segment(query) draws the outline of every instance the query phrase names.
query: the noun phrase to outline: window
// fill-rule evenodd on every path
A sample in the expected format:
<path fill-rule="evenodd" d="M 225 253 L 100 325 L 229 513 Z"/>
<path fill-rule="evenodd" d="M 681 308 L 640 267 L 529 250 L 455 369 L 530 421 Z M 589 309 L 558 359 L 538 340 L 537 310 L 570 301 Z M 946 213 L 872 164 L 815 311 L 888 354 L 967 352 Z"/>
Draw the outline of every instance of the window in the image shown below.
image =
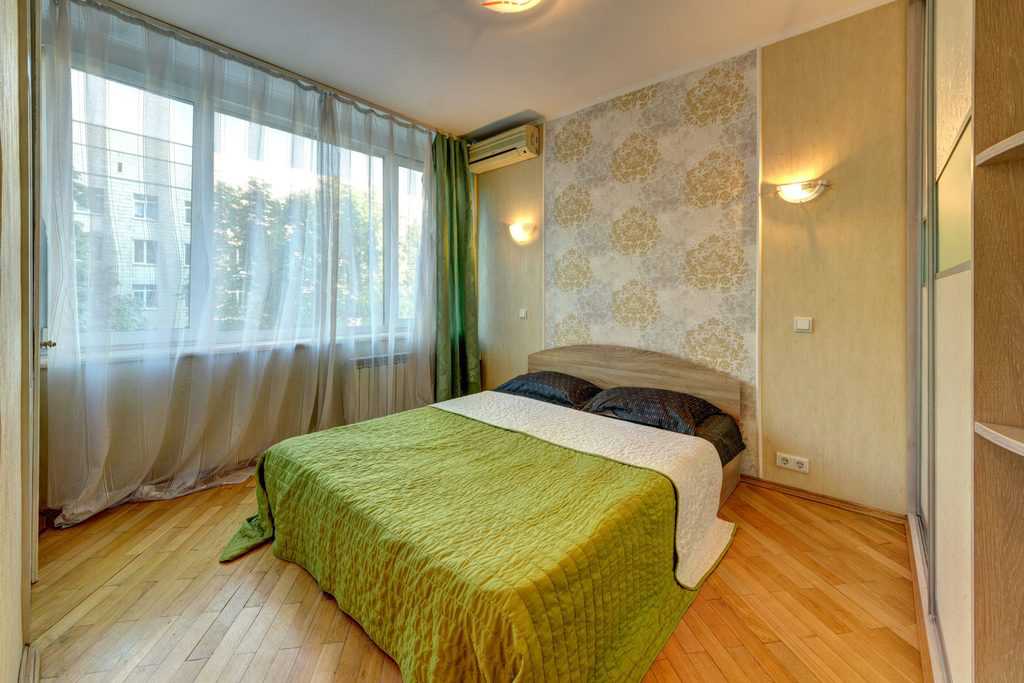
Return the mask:
<path fill-rule="evenodd" d="M 312 329 L 317 312 L 316 293 L 323 286 L 316 271 L 320 217 L 317 208 L 317 194 L 321 179 L 314 166 L 316 143 L 313 139 L 219 112 L 215 117 L 214 190 L 213 225 L 210 232 L 213 272 L 214 325 L 224 332 L 255 326 L 261 330 L 274 330 L 285 316 L 294 316 L 298 326 Z"/>
<path fill-rule="evenodd" d="M 139 219 L 153 221 L 158 220 L 159 214 L 159 198 L 155 195 L 133 193 L 134 207 L 134 218 Z"/>
<path fill-rule="evenodd" d="M 153 265 L 157 264 L 157 242 L 153 240 L 144 240 L 136 239 L 134 242 L 134 264 Z"/>
<path fill-rule="evenodd" d="M 420 247 L 424 205 L 423 186 L 423 171 L 401 165 L 398 175 L 398 236 L 397 263 L 398 315 L 400 320 L 411 320 L 414 316 L 415 297 L 417 289 L 417 266 Z"/>
<path fill-rule="evenodd" d="M 341 194 L 347 199 L 343 203 L 347 208 L 341 212 L 340 230 L 344 239 L 349 238 L 351 248 L 343 251 L 337 265 L 337 326 L 340 334 L 368 332 L 381 326 L 386 317 L 384 287 L 386 252 L 391 235 L 385 230 L 384 209 L 384 158 L 347 150 L 342 161 Z"/>
<path fill-rule="evenodd" d="M 134 303 L 139 307 L 143 309 L 155 309 L 157 306 L 157 296 L 156 285 L 152 284 L 134 284 L 132 288 Z"/>
<path fill-rule="evenodd" d="M 71 73 L 72 176 L 75 219 L 83 226 L 75 232 L 76 271 L 78 302 L 76 321 L 87 345 L 94 335 L 96 345 L 137 343 L 134 333 L 157 329 L 187 329 L 190 324 L 191 271 L 184 259 L 165 256 L 187 254 L 185 244 L 192 242 L 191 225 L 185 222 L 185 212 L 175 212 L 174 221 L 159 221 L 161 196 L 179 203 L 192 198 L 192 150 L 194 109 L 190 103 L 74 68 Z M 157 316 L 157 286 L 141 265 L 152 271 L 159 258 L 161 266 L 159 284 L 164 305 Z M 144 235 L 140 235 L 139 220 L 147 221 Z"/>
<path fill-rule="evenodd" d="M 73 198 L 75 211 L 85 213 L 98 214 L 102 214 L 106 213 L 106 190 L 102 187 L 91 187 L 86 185 L 78 179 L 79 174 L 76 173 L 76 179 L 73 185 Z"/>
<path fill-rule="evenodd" d="M 229 111 L 196 111 L 180 83 L 161 93 L 73 68 L 71 82 L 72 168 L 74 176 L 75 219 L 83 224 L 75 235 L 78 257 L 76 264 L 80 296 L 76 318 L 86 343 L 127 347 L 142 344 L 147 337 L 133 333 L 181 329 L 180 341 L 209 328 L 219 343 L 314 337 L 322 315 L 334 302 L 337 338 L 368 338 L 408 330 L 414 315 L 423 200 L 422 161 L 353 139 L 352 149 L 324 144 L 318 123 L 291 118 L 289 99 L 268 106 L 259 123 L 236 115 L 249 109 L 224 102 Z M 193 155 L 199 153 L 212 165 L 213 175 L 202 173 L 204 206 L 193 205 Z M 193 125 L 212 117 L 212 135 L 196 137 Z M 209 221 L 193 235 L 194 209 Z M 403 149 L 426 151 L 426 133 L 422 145 L 406 145 Z M 334 260 L 324 276 L 327 256 Z M 198 312 L 205 326 L 194 325 Z M 293 97 L 286 87 L 278 94 Z"/>

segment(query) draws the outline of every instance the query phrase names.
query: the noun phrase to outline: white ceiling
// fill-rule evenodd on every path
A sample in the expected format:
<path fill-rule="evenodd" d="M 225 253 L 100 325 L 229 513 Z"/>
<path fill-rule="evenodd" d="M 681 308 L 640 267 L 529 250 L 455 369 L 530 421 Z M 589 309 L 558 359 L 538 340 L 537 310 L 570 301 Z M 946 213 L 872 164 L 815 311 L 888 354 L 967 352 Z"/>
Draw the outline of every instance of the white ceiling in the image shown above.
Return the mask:
<path fill-rule="evenodd" d="M 882 4 L 885 0 L 545 0 L 538 8 L 518 15 L 500 15 L 480 8 L 476 0 L 121 0 L 128 6 L 449 132 L 462 134 L 516 114 L 553 118 L 663 78 L 682 73 Z"/>

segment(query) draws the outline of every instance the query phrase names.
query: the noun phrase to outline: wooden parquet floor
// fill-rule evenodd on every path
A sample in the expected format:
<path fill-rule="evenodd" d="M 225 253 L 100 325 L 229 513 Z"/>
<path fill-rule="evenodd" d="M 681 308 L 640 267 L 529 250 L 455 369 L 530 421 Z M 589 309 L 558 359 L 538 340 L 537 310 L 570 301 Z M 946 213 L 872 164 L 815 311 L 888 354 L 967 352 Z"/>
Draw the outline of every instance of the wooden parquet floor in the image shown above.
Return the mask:
<path fill-rule="evenodd" d="M 47 531 L 40 538 L 40 578 L 32 594 L 32 634 L 41 655 L 42 680 L 117 683 L 128 681 L 400 681 L 399 669 L 300 567 L 274 558 L 267 546 L 225 566 L 215 559 L 222 545 L 256 506 L 252 482 L 208 490 L 170 501 L 124 504 L 72 529 Z M 922 681 L 912 576 L 903 526 L 743 483 L 723 508 L 722 516 L 739 524 L 734 543 L 646 676 L 646 681 Z"/>

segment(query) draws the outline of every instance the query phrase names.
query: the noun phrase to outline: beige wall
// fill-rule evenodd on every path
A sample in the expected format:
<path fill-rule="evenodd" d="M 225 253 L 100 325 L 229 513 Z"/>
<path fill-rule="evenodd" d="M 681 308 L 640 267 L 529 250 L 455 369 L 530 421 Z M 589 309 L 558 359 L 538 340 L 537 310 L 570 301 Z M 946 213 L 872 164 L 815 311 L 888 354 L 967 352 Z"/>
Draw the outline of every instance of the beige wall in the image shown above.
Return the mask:
<path fill-rule="evenodd" d="M 764 477 L 775 481 L 902 514 L 906 508 L 907 437 L 906 296 L 906 4 L 901 0 L 764 48 L 762 55 L 762 177 L 765 184 L 762 201 L 761 374 Z M 816 177 L 827 177 L 833 187 L 816 201 L 801 205 L 786 204 L 773 194 L 769 185 Z M 808 476 L 774 466 L 777 450 L 810 458 Z M 792 316 L 814 316 L 814 334 L 793 334 Z"/>
<path fill-rule="evenodd" d="M 21 483 L 22 455 L 21 419 L 22 411 L 21 340 L 21 276 L 20 148 L 19 139 L 18 0 L 0 0 L 0 327 L 4 332 L 0 337 L 0 681 L 17 681 L 23 644 L 22 623 L 22 487 Z"/>
<path fill-rule="evenodd" d="M 484 389 L 492 389 L 513 376 L 526 372 L 526 355 L 542 348 L 543 336 L 543 167 L 541 157 L 477 176 L 479 245 L 479 329 Z M 528 245 L 517 245 L 510 237 L 508 223 L 527 222 L 538 226 L 537 238 Z M 526 309 L 526 319 L 519 318 L 519 309 Z"/>

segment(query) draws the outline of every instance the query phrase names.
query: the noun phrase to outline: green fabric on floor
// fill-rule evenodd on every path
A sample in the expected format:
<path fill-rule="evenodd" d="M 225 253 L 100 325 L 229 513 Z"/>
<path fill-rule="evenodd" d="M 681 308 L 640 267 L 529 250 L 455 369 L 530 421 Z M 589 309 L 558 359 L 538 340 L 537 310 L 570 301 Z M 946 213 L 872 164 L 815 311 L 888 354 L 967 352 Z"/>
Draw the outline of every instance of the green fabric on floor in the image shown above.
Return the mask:
<path fill-rule="evenodd" d="M 274 555 L 302 565 L 399 665 L 406 681 L 640 681 L 697 594 L 681 588 L 674 578 L 675 495 L 671 482 L 660 474 L 565 448 L 428 406 L 383 418 L 289 439 L 268 450 L 258 466 L 258 514 L 246 522 L 221 553 L 228 561 L 272 538 Z"/>

